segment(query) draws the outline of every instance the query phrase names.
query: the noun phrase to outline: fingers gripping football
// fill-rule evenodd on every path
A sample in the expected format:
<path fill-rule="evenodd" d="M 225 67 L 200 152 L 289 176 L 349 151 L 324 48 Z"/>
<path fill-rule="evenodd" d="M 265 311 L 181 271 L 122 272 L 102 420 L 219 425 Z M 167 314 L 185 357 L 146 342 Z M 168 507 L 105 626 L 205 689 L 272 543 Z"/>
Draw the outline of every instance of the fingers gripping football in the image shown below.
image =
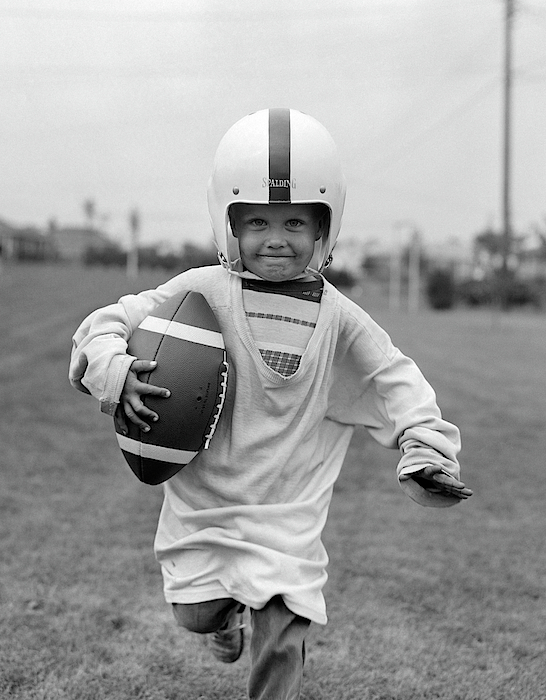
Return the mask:
<path fill-rule="evenodd" d="M 154 361 L 140 360 L 135 360 L 132 364 L 127 376 L 120 398 L 120 403 L 116 415 L 117 424 L 122 433 L 127 433 L 126 418 L 146 433 L 151 429 L 148 421 L 155 422 L 160 419 L 158 414 L 146 407 L 142 400 L 142 396 L 151 395 L 166 398 L 170 397 L 170 390 L 140 381 L 138 375 L 144 372 L 148 373 L 154 370 L 158 364 Z"/>

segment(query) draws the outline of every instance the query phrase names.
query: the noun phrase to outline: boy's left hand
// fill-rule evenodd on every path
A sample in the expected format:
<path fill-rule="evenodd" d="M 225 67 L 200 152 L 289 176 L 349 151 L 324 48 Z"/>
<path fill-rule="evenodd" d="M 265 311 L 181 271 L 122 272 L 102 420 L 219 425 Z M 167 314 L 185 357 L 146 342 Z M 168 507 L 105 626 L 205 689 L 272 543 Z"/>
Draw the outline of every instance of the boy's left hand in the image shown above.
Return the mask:
<path fill-rule="evenodd" d="M 450 496 L 454 496 L 461 499 L 467 499 L 473 494 L 472 490 L 466 487 L 462 481 L 456 479 L 450 475 L 439 466 L 433 465 L 429 465 L 421 470 L 410 474 L 400 475 L 400 481 L 404 481 L 412 478 L 421 486 L 430 492 Z"/>

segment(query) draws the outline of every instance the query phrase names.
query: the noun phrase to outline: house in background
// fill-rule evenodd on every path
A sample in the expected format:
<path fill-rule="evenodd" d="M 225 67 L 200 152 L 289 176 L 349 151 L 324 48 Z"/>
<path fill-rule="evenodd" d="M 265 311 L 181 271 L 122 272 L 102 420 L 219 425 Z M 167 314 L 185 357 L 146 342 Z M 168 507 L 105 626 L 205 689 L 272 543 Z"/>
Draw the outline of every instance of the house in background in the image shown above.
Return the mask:
<path fill-rule="evenodd" d="M 101 250 L 113 244 L 103 232 L 88 226 L 64 226 L 60 227 L 52 221 L 46 231 L 33 227 L 18 227 L 0 219 L 0 258 L 4 260 L 27 261 L 77 263 L 83 262 L 88 249 Z"/>
<path fill-rule="evenodd" d="M 88 249 L 101 250 L 112 245 L 111 241 L 104 233 L 90 226 L 59 226 L 54 222 L 50 222 L 47 234 L 49 240 L 56 260 L 66 262 L 78 263 L 83 262 Z"/>
<path fill-rule="evenodd" d="M 10 224 L 3 220 L 0 220 L 0 257 L 4 260 L 16 259 L 14 260 L 43 261 L 53 259 L 53 252 L 49 238 L 43 232 L 36 228 L 32 227 L 17 227 Z"/>

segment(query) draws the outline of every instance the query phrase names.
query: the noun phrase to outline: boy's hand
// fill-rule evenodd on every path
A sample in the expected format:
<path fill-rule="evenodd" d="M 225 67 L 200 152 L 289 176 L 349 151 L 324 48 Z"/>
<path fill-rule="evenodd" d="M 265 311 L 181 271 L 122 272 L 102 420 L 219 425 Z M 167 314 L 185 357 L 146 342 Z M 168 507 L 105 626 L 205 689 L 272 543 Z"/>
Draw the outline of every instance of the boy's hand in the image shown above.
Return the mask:
<path fill-rule="evenodd" d="M 116 411 L 114 418 L 117 427 L 122 434 L 126 435 L 128 431 L 126 419 L 128 419 L 146 433 L 150 430 L 150 426 L 145 419 L 155 423 L 159 418 L 158 414 L 146 407 L 141 400 L 141 396 L 150 395 L 167 398 L 170 396 L 170 390 L 142 382 L 138 378 L 138 373 L 153 371 L 157 365 L 155 361 L 135 360 L 131 365 L 120 398 L 120 402 Z"/>
<path fill-rule="evenodd" d="M 401 481 L 407 480 L 411 478 L 428 491 L 434 493 L 456 497 L 462 499 L 468 499 L 473 493 L 471 489 L 467 488 L 463 482 L 456 479 L 443 470 L 440 466 L 430 465 L 415 473 L 402 475 L 399 477 Z"/>

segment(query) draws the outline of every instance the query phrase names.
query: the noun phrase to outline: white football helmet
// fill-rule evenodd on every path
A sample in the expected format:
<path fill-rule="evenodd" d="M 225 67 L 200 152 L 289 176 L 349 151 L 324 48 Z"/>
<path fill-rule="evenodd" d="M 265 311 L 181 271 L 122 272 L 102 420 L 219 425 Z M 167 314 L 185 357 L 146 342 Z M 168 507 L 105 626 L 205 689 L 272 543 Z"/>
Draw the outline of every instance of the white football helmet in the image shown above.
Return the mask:
<path fill-rule="evenodd" d="M 230 269 L 239 257 L 238 243 L 231 230 L 228 213 L 230 205 L 236 203 L 269 204 L 277 202 L 298 204 L 323 203 L 330 209 L 330 228 L 317 243 L 310 266 L 319 271 L 328 266 L 340 229 L 346 190 L 345 179 L 341 170 L 336 145 L 327 130 L 314 118 L 295 110 L 283 108 L 258 111 L 241 119 L 230 128 L 221 141 L 216 152 L 213 170 L 208 187 L 208 206 L 215 240 L 221 262 Z"/>

